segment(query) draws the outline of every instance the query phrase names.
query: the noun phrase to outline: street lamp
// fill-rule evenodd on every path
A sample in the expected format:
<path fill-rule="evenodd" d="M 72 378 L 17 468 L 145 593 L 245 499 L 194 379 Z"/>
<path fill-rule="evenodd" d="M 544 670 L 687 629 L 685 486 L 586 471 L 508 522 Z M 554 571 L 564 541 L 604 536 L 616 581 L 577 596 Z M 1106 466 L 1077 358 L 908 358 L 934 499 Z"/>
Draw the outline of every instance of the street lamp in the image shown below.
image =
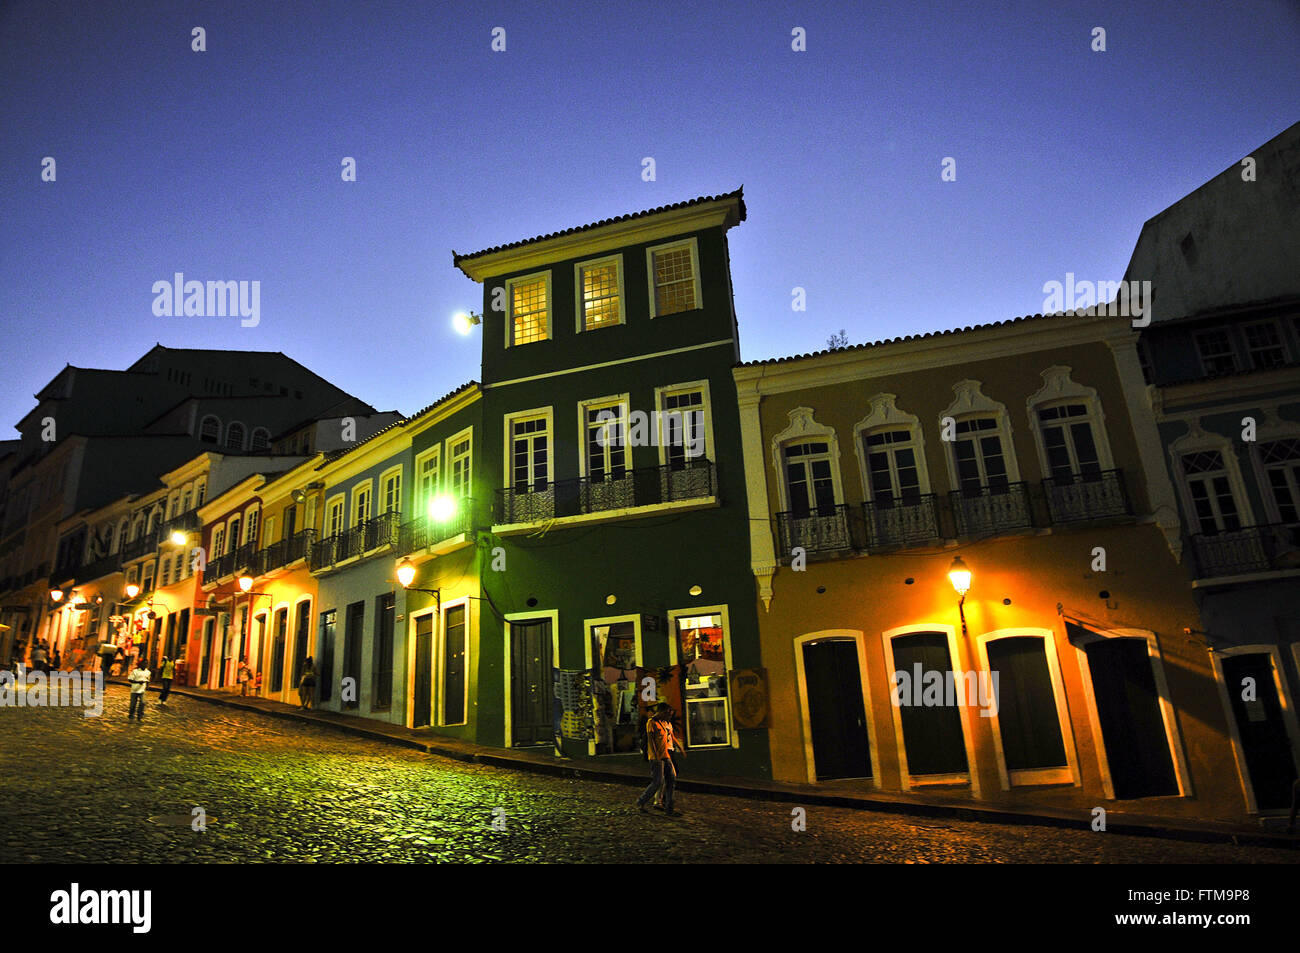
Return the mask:
<path fill-rule="evenodd" d="M 972 573 L 961 558 L 959 555 L 953 559 L 948 575 L 954 589 L 959 596 L 959 612 L 961 619 L 963 636 L 967 636 L 967 626 L 964 614 L 964 601 L 970 588 Z"/>
<path fill-rule="evenodd" d="M 472 311 L 460 311 L 453 318 L 453 323 L 456 329 L 463 335 L 468 335 L 474 326 L 481 323 L 481 316 L 476 314 Z"/>
<path fill-rule="evenodd" d="M 252 577 L 247 575 L 241 575 L 238 580 L 238 584 L 241 590 L 245 593 L 249 592 L 253 583 Z"/>
<path fill-rule="evenodd" d="M 56 588 L 50 591 L 50 597 L 53 602 L 59 602 L 63 600 L 64 594 L 63 590 Z"/>
<path fill-rule="evenodd" d="M 427 506 L 428 515 L 437 522 L 445 522 L 454 516 L 458 508 L 458 503 L 455 497 L 448 495 L 442 495 L 430 500 Z"/>
<path fill-rule="evenodd" d="M 180 530 L 174 530 L 170 535 L 169 539 L 174 545 L 183 546 L 186 542 L 188 538 L 187 534 Z"/>
<path fill-rule="evenodd" d="M 129 600 L 134 600 L 138 595 L 140 591 L 140 586 L 134 583 L 126 584 L 124 591 Z"/>
<path fill-rule="evenodd" d="M 411 586 L 416 573 L 416 568 L 408 559 L 404 559 L 399 564 L 396 571 L 398 582 L 408 591 L 421 592 L 434 595 L 436 600 L 438 610 L 440 611 L 441 599 L 440 589 L 425 589 Z"/>

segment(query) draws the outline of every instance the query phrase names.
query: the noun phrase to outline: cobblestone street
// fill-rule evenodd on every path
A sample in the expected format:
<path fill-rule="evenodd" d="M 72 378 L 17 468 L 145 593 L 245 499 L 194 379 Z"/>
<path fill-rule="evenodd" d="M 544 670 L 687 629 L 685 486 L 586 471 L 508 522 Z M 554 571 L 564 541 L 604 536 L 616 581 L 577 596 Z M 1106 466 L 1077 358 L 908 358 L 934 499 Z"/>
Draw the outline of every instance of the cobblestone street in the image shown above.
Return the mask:
<path fill-rule="evenodd" d="M 111 686 L 102 717 L 84 718 L 79 709 L 0 707 L 0 862 L 494 862 L 853 862 L 1294 863 L 1300 856 L 1294 851 L 930 818 L 817 806 L 807 808 L 807 831 L 791 830 L 791 804 L 688 793 L 679 798 L 682 818 L 636 812 L 635 788 L 625 785 L 552 777 L 444 759 L 332 731 L 176 696 L 162 709 L 151 694 L 147 719 L 142 724 L 126 721 L 127 690 Z M 207 831 L 191 830 L 195 807 L 206 814 Z M 493 816 L 504 817 L 505 831 L 493 830 Z"/>

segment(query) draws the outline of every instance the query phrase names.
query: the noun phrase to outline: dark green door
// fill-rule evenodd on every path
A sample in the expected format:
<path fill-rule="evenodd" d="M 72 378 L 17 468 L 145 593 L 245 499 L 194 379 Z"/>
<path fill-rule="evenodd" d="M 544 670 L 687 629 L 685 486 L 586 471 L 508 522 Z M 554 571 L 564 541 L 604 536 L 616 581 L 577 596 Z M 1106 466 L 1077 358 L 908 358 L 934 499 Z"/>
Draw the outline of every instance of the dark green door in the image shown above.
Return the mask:
<path fill-rule="evenodd" d="M 271 669 L 271 682 L 270 691 L 275 694 L 283 689 L 287 635 L 287 608 L 281 608 L 274 613 L 274 638 L 272 650 Z"/>
<path fill-rule="evenodd" d="M 816 779 L 820 781 L 841 778 L 868 778 L 872 776 L 869 739 L 864 708 L 856 642 L 848 640 L 828 640 L 804 643 L 803 648 L 804 669 Z"/>
<path fill-rule="evenodd" d="M 1102 638 L 1088 643 L 1083 647 L 1089 663 L 1097 711 L 1116 799 L 1177 795 L 1178 789 L 1146 638 Z"/>
<path fill-rule="evenodd" d="M 1047 657 L 1045 639 L 1035 636 L 1018 636 L 991 640 L 987 646 L 990 672 L 998 672 L 997 711 L 1004 757 L 1008 771 L 1065 767 L 1067 762 Z"/>
<path fill-rule="evenodd" d="M 510 623 L 511 643 L 511 745 L 518 746 L 549 744 L 553 743 L 552 682 L 552 636 L 550 618 Z"/>
<path fill-rule="evenodd" d="M 1271 655 L 1262 653 L 1224 657 L 1222 665 L 1228 692 L 1257 806 L 1262 811 L 1288 808 L 1291 802 L 1291 789 L 1298 775 L 1277 692 Z M 1242 695 L 1253 694 L 1253 700 L 1247 701 Z M 1253 679 L 1253 688 L 1245 679 Z"/>
<path fill-rule="evenodd" d="M 343 659 L 344 690 L 341 695 L 342 707 L 348 709 L 356 709 L 360 707 L 359 691 L 361 683 L 361 659 L 365 606 L 364 600 L 349 605 L 347 610 Z"/>
<path fill-rule="evenodd" d="M 900 709 L 908 771 L 913 775 L 961 774 L 969 771 L 965 748 L 959 704 L 947 704 L 948 698 L 944 692 L 939 704 L 914 704 L 914 694 L 909 693 Z M 952 666 L 947 634 L 939 632 L 927 632 L 895 637 L 893 641 L 893 652 L 897 671 L 905 672 L 913 684 L 916 680 L 916 673 L 920 671 L 923 686 L 934 678 L 929 673 L 936 672 L 945 689 Z"/>
<path fill-rule="evenodd" d="M 415 626 L 413 727 L 425 727 L 430 725 L 432 709 L 432 645 L 434 614 L 430 612 L 417 617 Z"/>

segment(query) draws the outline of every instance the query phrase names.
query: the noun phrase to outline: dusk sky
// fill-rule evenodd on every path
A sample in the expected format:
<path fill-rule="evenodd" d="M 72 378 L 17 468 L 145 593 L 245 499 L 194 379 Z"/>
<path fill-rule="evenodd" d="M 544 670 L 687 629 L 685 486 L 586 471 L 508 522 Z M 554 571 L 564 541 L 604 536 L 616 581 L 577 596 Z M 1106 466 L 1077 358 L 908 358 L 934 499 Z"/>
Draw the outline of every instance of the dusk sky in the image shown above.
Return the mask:
<path fill-rule="evenodd" d="M 282 351 L 377 408 L 411 413 L 479 373 L 479 329 L 463 338 L 450 325 L 455 310 L 481 307 L 481 289 L 452 266 L 452 250 L 467 252 L 744 185 L 749 219 L 729 233 L 743 359 L 816 351 L 841 327 L 855 343 L 1042 312 L 1046 281 L 1120 279 L 1143 222 L 1300 119 L 1300 4 L 1297 0 L 821 3 L 477 3 L 0 1 L 0 440 L 33 405 L 32 395 L 66 364 L 123 369 L 153 346 Z M 178 272 L 197 280 L 260 280 L 260 324 L 242 328 L 238 317 L 154 317 L 152 285 Z M 791 311 L 792 288 L 806 288 L 807 312 Z M 943 157 L 956 158 L 956 182 L 941 181 Z M 356 182 L 341 180 L 342 158 L 356 158 Z M 206 52 L 191 50 L 191 28 L 205 28 Z M 506 52 L 491 51 L 493 27 L 506 29 Z M 806 29 L 807 52 L 791 50 L 793 28 Z M 56 181 L 41 181 L 44 157 L 56 159 Z M 1096 26 L 1106 29 L 1106 52 L 1090 49 Z M 642 181 L 643 158 L 654 158 L 656 181 Z"/>

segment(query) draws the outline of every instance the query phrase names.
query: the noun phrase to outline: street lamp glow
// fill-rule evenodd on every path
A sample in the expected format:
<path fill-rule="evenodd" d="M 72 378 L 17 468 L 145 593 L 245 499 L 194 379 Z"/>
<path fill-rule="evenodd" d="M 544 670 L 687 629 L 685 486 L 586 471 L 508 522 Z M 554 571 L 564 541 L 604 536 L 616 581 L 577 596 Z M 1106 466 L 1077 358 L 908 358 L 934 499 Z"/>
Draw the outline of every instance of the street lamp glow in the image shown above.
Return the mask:
<path fill-rule="evenodd" d="M 129 599 L 133 599 L 140 593 L 140 586 L 134 583 L 131 583 L 126 586 L 124 591 Z"/>
<path fill-rule="evenodd" d="M 457 499 L 448 495 L 441 495 L 429 501 L 427 508 L 428 514 L 431 518 L 439 522 L 444 522 L 454 516 L 458 507 Z"/>
<path fill-rule="evenodd" d="M 64 596 L 64 592 L 60 589 L 55 588 L 50 591 L 50 596 L 53 602 L 60 602 Z"/>
<path fill-rule="evenodd" d="M 175 530 L 170 535 L 170 541 L 174 544 L 180 546 L 185 544 L 187 540 L 187 535 L 183 532 L 179 530 Z"/>
<path fill-rule="evenodd" d="M 473 327 L 481 322 L 481 318 L 472 312 L 459 311 L 453 316 L 453 324 L 457 331 L 463 335 L 467 335 L 472 331 Z"/>
<path fill-rule="evenodd" d="M 949 578 L 955 590 L 959 596 L 964 598 L 970 588 L 972 573 L 959 556 L 954 558 L 948 573 Z"/>
<path fill-rule="evenodd" d="M 246 593 L 250 591 L 253 583 L 253 578 L 247 575 L 241 575 L 238 580 L 238 584 L 241 590 Z"/>
<path fill-rule="evenodd" d="M 416 570 L 414 566 L 408 561 L 404 560 L 397 568 L 397 579 L 404 588 L 408 588 L 414 579 Z"/>

